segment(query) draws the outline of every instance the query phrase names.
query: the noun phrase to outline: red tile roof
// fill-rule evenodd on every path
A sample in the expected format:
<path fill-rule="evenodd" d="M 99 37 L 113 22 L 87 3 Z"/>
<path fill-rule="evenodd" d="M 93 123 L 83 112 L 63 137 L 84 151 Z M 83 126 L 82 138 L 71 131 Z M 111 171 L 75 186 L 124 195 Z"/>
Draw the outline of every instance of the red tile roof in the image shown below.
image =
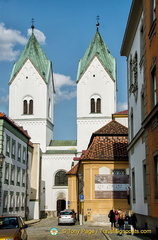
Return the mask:
<path fill-rule="evenodd" d="M 32 137 L 29 136 L 27 131 L 23 129 L 23 127 L 22 126 L 18 126 L 14 121 L 5 114 L 1 112 L 0 113 L 0 119 L 4 119 L 8 122 L 15 128 L 17 129 L 28 138 L 30 139 Z"/>
<path fill-rule="evenodd" d="M 124 111 L 117 112 L 112 115 L 128 115 L 128 110 L 124 110 Z"/>
<path fill-rule="evenodd" d="M 111 121 L 107 124 L 92 134 L 99 135 L 101 134 L 106 135 L 128 135 L 128 128 L 118 122 L 114 120 Z"/>
<path fill-rule="evenodd" d="M 77 163 L 73 168 L 66 173 L 68 175 L 76 175 L 77 174 L 78 166 L 80 164 Z"/>
<path fill-rule="evenodd" d="M 128 153 L 127 149 L 128 143 L 128 128 L 126 127 L 114 120 L 112 120 L 112 121 L 94 133 L 93 134 L 88 148 L 86 152 L 81 156 L 81 160 L 128 160 Z"/>

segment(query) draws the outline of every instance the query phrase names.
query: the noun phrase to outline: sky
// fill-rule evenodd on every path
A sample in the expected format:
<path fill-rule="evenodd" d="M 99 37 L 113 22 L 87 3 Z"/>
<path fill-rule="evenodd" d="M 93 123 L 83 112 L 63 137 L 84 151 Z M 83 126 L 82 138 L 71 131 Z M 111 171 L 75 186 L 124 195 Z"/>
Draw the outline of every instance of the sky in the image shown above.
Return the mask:
<path fill-rule="evenodd" d="M 117 65 L 117 112 L 122 111 L 127 109 L 127 73 L 126 58 L 120 55 L 120 51 L 131 5 L 132 0 L 53 0 L 0 0 L 0 90 L 0 111 L 8 115 L 9 88 L 8 84 L 14 62 L 18 59 L 30 36 L 31 32 L 32 19 L 34 19 L 35 33 L 37 38 L 48 58 L 52 62 L 54 75 L 55 87 L 54 126 L 54 134 L 53 139 L 58 140 L 73 140 L 77 139 L 76 132 L 76 79 L 79 60 L 83 57 L 85 52 L 96 32 L 96 19 L 99 15 L 99 31 L 103 39 L 111 53 L 116 59 Z"/>

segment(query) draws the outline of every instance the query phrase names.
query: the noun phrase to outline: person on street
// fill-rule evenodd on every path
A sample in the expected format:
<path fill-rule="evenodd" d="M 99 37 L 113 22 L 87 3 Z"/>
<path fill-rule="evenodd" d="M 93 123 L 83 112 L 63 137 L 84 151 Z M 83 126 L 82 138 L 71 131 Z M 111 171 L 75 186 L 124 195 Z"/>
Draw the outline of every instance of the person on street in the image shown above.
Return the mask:
<path fill-rule="evenodd" d="M 111 209 L 108 215 L 109 219 L 111 223 L 111 230 L 114 230 L 115 228 L 115 214 L 114 209 Z"/>

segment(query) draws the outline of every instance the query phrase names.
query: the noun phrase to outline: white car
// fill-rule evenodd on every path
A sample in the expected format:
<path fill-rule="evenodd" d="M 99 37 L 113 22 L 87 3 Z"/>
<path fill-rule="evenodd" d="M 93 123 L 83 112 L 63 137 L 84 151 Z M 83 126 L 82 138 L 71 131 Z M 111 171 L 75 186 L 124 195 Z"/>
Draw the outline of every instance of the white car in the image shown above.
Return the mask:
<path fill-rule="evenodd" d="M 58 220 L 58 225 L 63 224 L 75 224 L 76 219 L 76 215 L 74 211 L 71 209 L 67 209 L 65 210 L 64 210 L 59 213 Z"/>

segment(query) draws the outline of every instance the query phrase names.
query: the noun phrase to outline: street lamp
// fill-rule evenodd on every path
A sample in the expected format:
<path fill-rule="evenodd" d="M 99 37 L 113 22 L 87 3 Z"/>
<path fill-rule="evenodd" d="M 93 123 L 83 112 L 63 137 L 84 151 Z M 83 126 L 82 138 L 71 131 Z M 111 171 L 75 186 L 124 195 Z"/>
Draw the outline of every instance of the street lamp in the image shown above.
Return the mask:
<path fill-rule="evenodd" d="M 5 159 L 5 155 L 4 157 L 3 153 L 0 153 L 0 166 L 1 164 L 2 166 Z"/>

